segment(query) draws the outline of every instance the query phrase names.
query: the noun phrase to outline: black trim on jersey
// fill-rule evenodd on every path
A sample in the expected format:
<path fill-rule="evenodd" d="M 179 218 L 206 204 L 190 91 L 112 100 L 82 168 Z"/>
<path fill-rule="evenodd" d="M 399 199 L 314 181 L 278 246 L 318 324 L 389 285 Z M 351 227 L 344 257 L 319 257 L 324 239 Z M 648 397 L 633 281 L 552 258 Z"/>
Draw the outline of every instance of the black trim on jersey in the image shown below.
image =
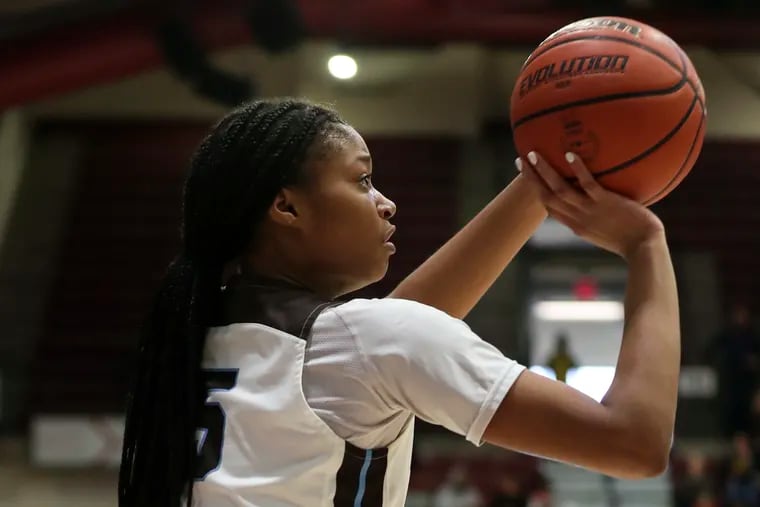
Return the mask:
<path fill-rule="evenodd" d="M 336 477 L 336 490 L 334 500 L 334 507 L 382 507 L 385 476 L 387 467 L 388 448 L 381 448 L 369 450 L 361 449 L 346 442 L 343 461 Z"/>
<path fill-rule="evenodd" d="M 305 288 L 290 284 L 284 281 L 252 276 L 238 276 L 224 289 L 223 313 L 220 325 L 224 326 L 237 323 L 259 323 L 282 331 L 305 340 L 310 336 L 313 325 L 320 313 L 327 308 L 340 305 L 344 301 L 327 301 Z M 335 507 L 382 507 L 384 484 L 387 467 L 388 448 L 364 450 L 345 442 L 344 457 L 336 477 Z"/>
<path fill-rule="evenodd" d="M 261 277 L 241 276 L 233 281 L 225 288 L 222 321 L 218 324 L 222 326 L 238 323 L 259 323 L 274 328 L 303 339 L 308 339 L 313 325 L 320 312 L 329 307 L 339 305 L 343 301 L 327 301 L 307 289 L 293 285 L 283 281 Z"/>

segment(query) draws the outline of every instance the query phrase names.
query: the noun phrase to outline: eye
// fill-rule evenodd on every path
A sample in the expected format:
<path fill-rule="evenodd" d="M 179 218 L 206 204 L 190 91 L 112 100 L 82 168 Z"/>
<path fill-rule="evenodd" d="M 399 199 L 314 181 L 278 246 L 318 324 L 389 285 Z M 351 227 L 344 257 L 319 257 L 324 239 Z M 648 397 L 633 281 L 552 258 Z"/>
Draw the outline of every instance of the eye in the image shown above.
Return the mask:
<path fill-rule="evenodd" d="M 361 177 L 360 181 L 362 185 L 368 188 L 371 188 L 372 184 L 371 178 L 371 174 L 366 174 Z"/>

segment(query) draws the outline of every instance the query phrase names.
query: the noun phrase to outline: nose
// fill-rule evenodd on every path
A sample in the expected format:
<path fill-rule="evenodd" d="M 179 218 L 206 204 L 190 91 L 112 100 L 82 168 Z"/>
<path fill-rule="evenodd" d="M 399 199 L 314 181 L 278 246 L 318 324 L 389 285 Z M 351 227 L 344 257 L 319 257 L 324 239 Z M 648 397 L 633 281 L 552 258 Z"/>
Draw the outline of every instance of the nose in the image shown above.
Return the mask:
<path fill-rule="evenodd" d="M 381 218 L 388 220 L 392 218 L 396 213 L 397 208 L 395 203 L 380 193 L 380 198 L 377 206 L 378 212 Z"/>

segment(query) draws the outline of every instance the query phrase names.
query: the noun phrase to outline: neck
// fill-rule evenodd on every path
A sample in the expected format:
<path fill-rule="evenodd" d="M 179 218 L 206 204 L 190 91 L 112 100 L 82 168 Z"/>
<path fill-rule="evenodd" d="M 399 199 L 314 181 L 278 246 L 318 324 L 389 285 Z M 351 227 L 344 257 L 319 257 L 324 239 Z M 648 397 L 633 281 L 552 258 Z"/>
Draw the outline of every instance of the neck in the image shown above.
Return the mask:
<path fill-rule="evenodd" d="M 241 263 L 241 273 L 245 276 L 259 276 L 282 281 L 295 286 L 304 288 L 317 294 L 321 297 L 330 300 L 348 292 L 344 284 L 329 279 L 317 270 L 305 268 L 289 261 L 287 256 L 263 250 L 248 255 Z"/>

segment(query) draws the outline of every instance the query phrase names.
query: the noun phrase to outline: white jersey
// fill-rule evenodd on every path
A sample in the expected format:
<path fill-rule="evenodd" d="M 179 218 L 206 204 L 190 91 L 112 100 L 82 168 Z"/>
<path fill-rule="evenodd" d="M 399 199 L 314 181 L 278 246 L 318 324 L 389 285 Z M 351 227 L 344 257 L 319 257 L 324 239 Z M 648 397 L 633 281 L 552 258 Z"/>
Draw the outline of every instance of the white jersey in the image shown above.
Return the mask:
<path fill-rule="evenodd" d="M 193 495 L 196 507 L 360 506 L 365 507 L 404 506 L 408 486 L 415 415 L 445 426 L 479 444 L 489 419 L 522 369 L 480 340 L 459 321 L 428 307 L 410 302 L 366 299 L 336 307 L 303 290 L 277 282 L 248 282 L 228 291 L 223 324 L 209 331 L 202 365 L 208 390 L 198 442 L 200 458 Z M 452 333 L 446 326 L 452 326 L 465 337 L 459 343 L 462 358 L 469 349 L 476 360 L 447 357 L 437 366 L 429 358 L 432 351 L 426 348 L 422 375 L 404 373 L 415 364 L 415 357 L 404 358 L 400 365 L 389 339 L 403 345 L 405 336 L 392 336 L 381 326 L 369 324 L 383 336 L 357 332 L 369 336 L 356 353 L 371 362 L 372 376 L 349 362 L 347 372 L 324 359 L 347 355 L 331 353 L 329 347 L 318 346 L 308 359 L 314 365 L 304 374 L 307 346 L 316 318 L 325 315 L 320 329 L 327 333 L 335 322 L 355 329 L 352 320 L 368 314 L 387 320 L 389 310 L 399 319 L 399 308 L 413 308 L 415 315 L 428 318 L 420 328 L 430 334 Z M 427 344 L 412 337 L 411 351 Z M 304 379 L 317 383 L 317 389 L 304 389 Z M 330 341 L 321 336 L 322 344 L 340 343 L 340 338 Z M 418 395 L 405 379 L 419 385 Z M 394 321 L 388 329 L 405 330 Z"/>

